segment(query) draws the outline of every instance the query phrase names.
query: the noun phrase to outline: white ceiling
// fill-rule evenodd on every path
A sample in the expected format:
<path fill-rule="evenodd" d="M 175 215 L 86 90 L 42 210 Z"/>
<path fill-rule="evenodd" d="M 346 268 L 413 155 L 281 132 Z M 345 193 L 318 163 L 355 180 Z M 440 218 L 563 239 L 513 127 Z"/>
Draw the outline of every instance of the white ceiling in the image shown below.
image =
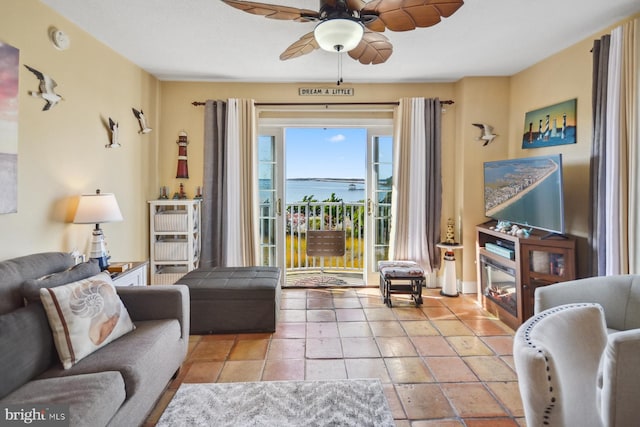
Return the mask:
<path fill-rule="evenodd" d="M 335 82 L 338 71 L 337 54 L 317 50 L 305 56 L 285 61 L 279 61 L 279 54 L 303 35 L 313 30 L 315 24 L 273 20 L 243 12 L 216 0 L 40 0 L 123 56 L 162 80 L 245 82 Z M 512 75 L 561 50 L 623 19 L 640 11 L 640 0 L 467 0 L 458 11 L 435 26 L 402 33 L 388 31 L 384 33 L 394 46 L 394 52 L 386 63 L 377 65 L 363 65 L 345 55 L 343 63 L 344 80 L 348 83 L 448 82 L 467 76 L 505 76 Z M 318 10 L 319 0 L 264 0 L 264 2 Z"/>

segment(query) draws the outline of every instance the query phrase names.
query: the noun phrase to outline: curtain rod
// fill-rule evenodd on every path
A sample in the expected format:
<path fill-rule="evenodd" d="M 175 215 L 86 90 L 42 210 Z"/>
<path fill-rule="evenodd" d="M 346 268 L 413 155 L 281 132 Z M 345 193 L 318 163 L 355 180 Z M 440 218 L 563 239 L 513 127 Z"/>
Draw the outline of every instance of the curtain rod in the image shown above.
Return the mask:
<path fill-rule="evenodd" d="M 255 106 L 319 106 L 324 105 L 328 106 L 330 105 L 334 106 L 353 105 L 363 105 L 367 106 L 372 105 L 399 105 L 398 101 L 393 102 L 346 102 L 342 103 L 338 102 L 309 102 L 305 103 L 301 102 L 279 103 L 255 103 Z M 207 103 L 199 101 L 195 101 L 191 103 L 194 106 L 203 106 Z M 439 103 L 450 105 L 454 104 L 454 100 L 443 100 Z"/>

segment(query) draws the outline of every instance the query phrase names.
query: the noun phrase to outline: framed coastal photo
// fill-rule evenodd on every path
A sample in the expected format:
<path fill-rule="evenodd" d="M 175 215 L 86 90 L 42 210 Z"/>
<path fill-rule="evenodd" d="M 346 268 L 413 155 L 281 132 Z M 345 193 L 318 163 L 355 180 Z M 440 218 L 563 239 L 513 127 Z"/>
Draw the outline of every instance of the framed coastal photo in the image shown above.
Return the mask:
<path fill-rule="evenodd" d="M 18 99 L 19 49 L 0 41 L 0 214 L 17 213 L 17 171 L 18 131 Z"/>
<path fill-rule="evenodd" d="M 531 111 L 526 113 L 523 132 L 522 149 L 536 148 L 577 143 L 576 142 L 577 129 L 576 112 L 577 99 L 572 99 L 554 105 Z"/>

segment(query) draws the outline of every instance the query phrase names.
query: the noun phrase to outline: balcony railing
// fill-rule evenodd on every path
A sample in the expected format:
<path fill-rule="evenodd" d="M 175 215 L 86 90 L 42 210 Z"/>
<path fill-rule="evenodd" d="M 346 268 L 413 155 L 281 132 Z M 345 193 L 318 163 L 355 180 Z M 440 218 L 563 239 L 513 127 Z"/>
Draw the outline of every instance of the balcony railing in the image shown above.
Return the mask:
<path fill-rule="evenodd" d="M 365 207 L 364 203 L 320 202 L 301 202 L 286 205 L 286 267 L 288 271 L 305 271 L 325 269 L 334 272 L 363 272 L 365 251 L 364 244 L 364 233 Z M 306 252 L 306 234 L 308 230 L 344 230 L 346 235 L 345 252 L 344 256 L 338 257 L 307 257 Z"/>

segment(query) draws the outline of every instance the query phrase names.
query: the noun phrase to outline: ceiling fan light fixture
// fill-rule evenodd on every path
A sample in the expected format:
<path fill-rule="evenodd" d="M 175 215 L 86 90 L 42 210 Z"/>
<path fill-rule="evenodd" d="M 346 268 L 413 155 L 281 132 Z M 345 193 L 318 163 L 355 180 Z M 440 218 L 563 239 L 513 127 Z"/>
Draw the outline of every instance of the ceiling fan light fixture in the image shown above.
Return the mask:
<path fill-rule="evenodd" d="M 314 36 L 318 44 L 323 50 L 331 52 L 346 52 L 351 50 L 358 46 L 364 34 L 364 28 L 361 23 L 351 19 L 339 18 L 325 20 L 321 22 L 315 27 Z"/>

